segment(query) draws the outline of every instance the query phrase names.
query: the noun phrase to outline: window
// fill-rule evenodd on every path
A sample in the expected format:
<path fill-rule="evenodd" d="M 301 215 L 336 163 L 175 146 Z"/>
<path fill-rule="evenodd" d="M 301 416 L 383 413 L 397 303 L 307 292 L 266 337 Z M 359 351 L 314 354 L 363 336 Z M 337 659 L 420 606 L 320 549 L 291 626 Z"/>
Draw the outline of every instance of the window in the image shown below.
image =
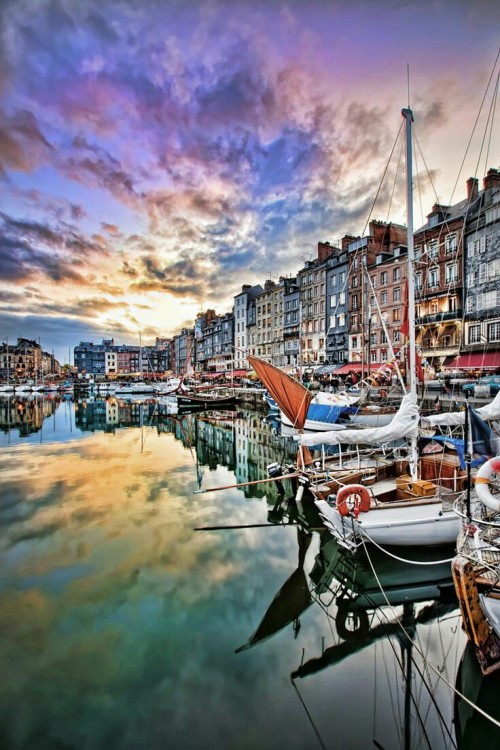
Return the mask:
<path fill-rule="evenodd" d="M 388 296 L 387 291 L 385 291 L 381 293 L 381 304 L 386 304 L 388 299 Z"/>
<path fill-rule="evenodd" d="M 377 344 L 377 335 L 376 333 L 372 333 L 370 336 L 370 343 L 372 346 Z"/>
<path fill-rule="evenodd" d="M 469 328 L 468 343 L 471 344 L 475 343 L 479 343 L 481 339 L 481 325 L 470 325 Z"/>
<path fill-rule="evenodd" d="M 445 239 L 445 250 L 446 254 L 454 253 L 457 249 L 457 233 L 448 234 Z"/>
<path fill-rule="evenodd" d="M 339 304 L 341 305 L 345 305 L 346 297 L 345 292 L 341 292 L 339 296 Z"/>
<path fill-rule="evenodd" d="M 399 267 L 396 267 L 393 271 L 393 281 L 396 282 L 400 281 L 401 275 L 401 271 Z"/>
<path fill-rule="evenodd" d="M 399 308 L 393 310 L 393 321 L 395 322 L 399 322 L 400 320 L 400 312 Z"/>
<path fill-rule="evenodd" d="M 395 343 L 399 343 L 400 339 L 400 331 L 396 329 L 393 333 L 393 342 Z"/>
<path fill-rule="evenodd" d="M 346 274 L 345 272 L 341 272 L 339 276 L 339 282 L 342 286 L 345 282 L 346 278 Z"/>
<path fill-rule="evenodd" d="M 449 283 L 456 282 L 458 279 L 457 263 L 450 263 L 446 265 L 445 272 L 445 283 Z"/>
<path fill-rule="evenodd" d="M 400 295 L 400 288 L 398 287 L 399 288 L 395 288 L 393 292 L 393 301 L 395 302 L 399 302 L 401 298 Z"/>
<path fill-rule="evenodd" d="M 385 271 L 381 273 L 381 286 L 386 286 L 387 284 L 387 272 Z"/>
<path fill-rule="evenodd" d="M 415 290 L 421 290 L 422 288 L 422 273 L 418 271 L 415 275 Z"/>
<path fill-rule="evenodd" d="M 471 258 L 481 253 L 485 250 L 485 237 L 481 237 L 469 241 L 467 245 L 467 254 L 469 258 Z"/>
<path fill-rule="evenodd" d="M 371 277 L 371 283 L 373 288 L 375 289 L 377 286 L 377 278 L 378 277 L 375 276 Z"/>
<path fill-rule="evenodd" d="M 500 219 L 500 205 L 496 205 L 485 212 L 485 219 L 487 224 L 497 220 Z"/>
<path fill-rule="evenodd" d="M 357 336 L 353 336 L 352 339 L 352 348 L 355 349 L 356 349 L 358 344 L 357 343 Z"/>
<path fill-rule="evenodd" d="M 422 254 L 422 246 L 419 245 L 414 248 L 414 252 L 415 260 L 421 259 L 420 258 Z"/>
<path fill-rule="evenodd" d="M 331 278 L 331 284 L 332 288 L 337 286 L 337 276 L 335 275 L 334 274 Z"/>
<path fill-rule="evenodd" d="M 488 332 L 487 334 L 489 342 L 496 341 L 494 342 L 500 341 L 500 322 L 489 323 L 487 328 Z"/>
<path fill-rule="evenodd" d="M 335 308 L 337 304 L 337 296 L 336 294 L 332 294 L 331 297 L 331 303 L 330 303 L 332 308 Z"/>
<path fill-rule="evenodd" d="M 429 270 L 428 275 L 428 284 L 429 288 L 433 288 L 438 286 L 439 284 L 439 271 L 437 268 L 433 268 Z"/>
<path fill-rule="evenodd" d="M 427 243 L 427 252 L 429 257 L 434 258 L 438 256 L 439 252 L 439 246 L 437 240 L 432 240 Z"/>
<path fill-rule="evenodd" d="M 495 278 L 500 275 L 500 260 L 498 259 L 493 259 L 495 260 L 491 260 L 488 264 L 488 276 L 490 279 Z"/>

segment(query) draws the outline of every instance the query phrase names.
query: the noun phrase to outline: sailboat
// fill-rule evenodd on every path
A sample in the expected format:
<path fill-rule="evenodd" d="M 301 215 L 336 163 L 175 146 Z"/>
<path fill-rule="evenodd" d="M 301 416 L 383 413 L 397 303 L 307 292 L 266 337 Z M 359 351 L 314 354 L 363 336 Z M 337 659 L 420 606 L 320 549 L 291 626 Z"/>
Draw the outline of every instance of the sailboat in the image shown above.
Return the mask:
<path fill-rule="evenodd" d="M 299 459 L 302 463 L 303 483 L 313 496 L 328 529 L 346 547 L 354 549 L 369 541 L 380 545 L 431 546 L 451 544 L 456 540 L 461 523 L 454 510 L 454 502 L 465 495 L 467 476 L 456 452 L 447 445 L 442 445 L 442 452 L 419 455 L 418 447 L 420 411 L 417 402 L 417 372 L 415 326 L 415 309 L 412 184 L 412 111 L 408 108 L 401 111 L 406 125 L 406 144 L 408 279 L 408 319 L 409 391 L 402 399 L 399 409 L 389 424 L 380 427 L 338 430 L 298 435 Z M 323 454 L 314 462 L 309 451 L 310 447 L 319 447 Z M 451 452 L 446 473 L 442 476 L 443 452 Z M 325 446 L 334 446 L 338 454 L 330 458 L 324 458 Z M 305 396 L 300 403 L 305 420 L 308 403 Z M 304 420 L 296 417 L 297 428 L 303 427 Z M 257 363 L 251 362 L 259 375 Z M 406 439 L 411 442 L 407 451 Z"/>

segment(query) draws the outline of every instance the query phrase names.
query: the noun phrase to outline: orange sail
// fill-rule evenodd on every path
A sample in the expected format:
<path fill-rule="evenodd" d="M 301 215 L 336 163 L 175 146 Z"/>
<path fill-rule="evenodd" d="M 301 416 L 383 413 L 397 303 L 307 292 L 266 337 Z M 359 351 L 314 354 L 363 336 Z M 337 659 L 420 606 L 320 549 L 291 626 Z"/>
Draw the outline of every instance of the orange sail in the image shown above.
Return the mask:
<path fill-rule="evenodd" d="M 312 399 L 312 394 L 302 384 L 271 364 L 259 358 L 249 355 L 248 361 L 268 391 L 275 400 L 280 408 L 295 427 L 299 429 L 303 428 L 310 403 Z"/>

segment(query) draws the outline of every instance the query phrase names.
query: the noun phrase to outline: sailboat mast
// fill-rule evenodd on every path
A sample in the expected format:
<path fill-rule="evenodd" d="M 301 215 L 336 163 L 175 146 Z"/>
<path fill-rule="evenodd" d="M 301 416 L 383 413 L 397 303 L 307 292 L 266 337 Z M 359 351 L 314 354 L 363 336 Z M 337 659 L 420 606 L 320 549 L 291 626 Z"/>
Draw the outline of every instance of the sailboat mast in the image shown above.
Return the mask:
<path fill-rule="evenodd" d="M 406 108 L 401 111 L 406 123 L 406 189 L 407 229 L 407 260 L 408 264 L 407 277 L 408 301 L 408 324 L 409 328 L 408 335 L 408 345 L 409 393 L 417 397 L 416 352 L 415 315 L 415 262 L 413 236 L 413 191 L 412 160 L 412 131 L 413 115 L 410 108 Z M 418 453 L 417 438 L 411 437 L 409 467 L 412 478 L 417 480 L 418 472 Z"/>
<path fill-rule="evenodd" d="M 407 234 L 407 251 L 408 273 L 407 277 L 408 293 L 409 351 L 409 387 L 410 393 L 417 394 L 416 364 L 415 308 L 415 262 L 413 236 L 413 204 L 412 149 L 412 132 L 413 114 L 410 108 L 401 110 L 406 122 L 406 177 L 407 183 L 406 188 Z"/>

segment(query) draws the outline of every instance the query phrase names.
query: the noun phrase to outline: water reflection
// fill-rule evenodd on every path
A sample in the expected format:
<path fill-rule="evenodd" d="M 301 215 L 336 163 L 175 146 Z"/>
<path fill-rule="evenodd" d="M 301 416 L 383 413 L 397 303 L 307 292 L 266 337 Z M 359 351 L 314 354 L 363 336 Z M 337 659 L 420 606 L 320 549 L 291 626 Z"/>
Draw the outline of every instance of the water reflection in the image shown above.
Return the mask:
<path fill-rule="evenodd" d="M 262 420 L 262 415 L 246 411 L 172 417 L 152 403 L 44 400 L 29 401 L 31 420 L 12 424 L 13 413 L 2 412 L 2 432 L 0 510 L 0 747 L 24 750 L 80 749 L 153 750 L 167 747 L 233 750 L 318 747 L 388 748 L 429 747 L 439 750 L 456 746 L 452 731 L 454 693 L 423 661 L 422 652 L 452 686 L 465 643 L 450 586 L 450 567 L 416 568 L 375 556 L 351 558 L 323 530 L 313 506 L 298 506 L 286 481 L 283 494 L 273 482 L 237 487 L 231 485 L 265 478 L 267 464 L 294 457 L 295 446 Z M 396 617 L 404 623 L 412 644 L 403 639 Z M 223 492 L 195 493 L 218 485 L 231 487 Z M 219 527 L 219 531 L 193 531 L 204 526 Z M 379 591 L 382 582 L 388 601 Z"/>

